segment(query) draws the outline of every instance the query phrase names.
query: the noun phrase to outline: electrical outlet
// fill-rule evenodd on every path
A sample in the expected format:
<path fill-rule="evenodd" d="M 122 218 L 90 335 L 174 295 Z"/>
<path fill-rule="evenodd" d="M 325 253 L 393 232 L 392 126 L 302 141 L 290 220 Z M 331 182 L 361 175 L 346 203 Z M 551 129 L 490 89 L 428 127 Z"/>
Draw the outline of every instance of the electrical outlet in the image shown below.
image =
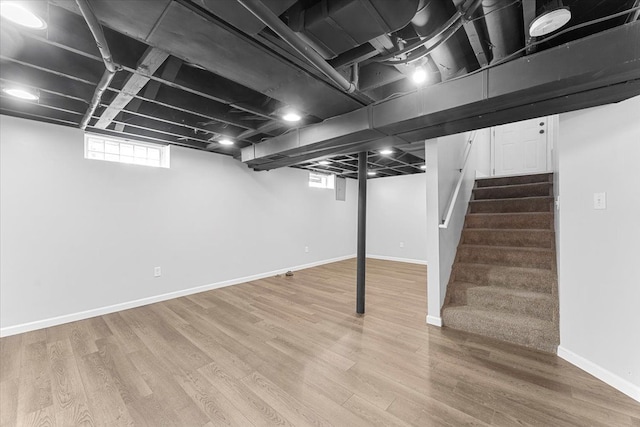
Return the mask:
<path fill-rule="evenodd" d="M 308 253 L 309 251 L 309 247 L 307 246 L 306 245 L 304 249 L 305 253 Z"/>
<path fill-rule="evenodd" d="M 154 268 L 154 277 L 160 277 L 161 275 L 161 266 L 160 268 L 159 266 Z"/>
<path fill-rule="evenodd" d="M 607 193 L 604 192 L 600 193 L 594 193 L 593 198 L 593 208 L 598 210 L 602 210 L 606 209 L 606 194 Z"/>
<path fill-rule="evenodd" d="M 401 241 L 399 244 L 399 246 L 400 248 L 404 248 L 404 242 Z"/>

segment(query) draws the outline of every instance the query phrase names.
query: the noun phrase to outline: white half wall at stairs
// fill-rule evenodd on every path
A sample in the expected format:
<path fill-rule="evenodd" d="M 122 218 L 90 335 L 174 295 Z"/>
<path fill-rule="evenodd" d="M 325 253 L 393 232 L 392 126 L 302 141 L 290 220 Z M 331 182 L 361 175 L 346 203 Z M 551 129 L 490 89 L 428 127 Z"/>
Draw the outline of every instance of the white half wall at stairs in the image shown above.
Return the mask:
<path fill-rule="evenodd" d="M 446 290 L 460 237 L 472 189 L 475 181 L 479 149 L 486 150 L 489 146 L 489 131 L 485 129 L 477 132 L 469 157 L 462 184 L 448 228 L 442 230 L 439 225 L 448 207 L 449 201 L 459 178 L 463 160 L 463 155 L 469 139 L 469 133 L 458 134 L 425 141 L 427 163 L 427 212 L 426 216 L 427 228 L 428 301 L 428 322 L 438 326 L 441 308 L 446 294 Z"/>

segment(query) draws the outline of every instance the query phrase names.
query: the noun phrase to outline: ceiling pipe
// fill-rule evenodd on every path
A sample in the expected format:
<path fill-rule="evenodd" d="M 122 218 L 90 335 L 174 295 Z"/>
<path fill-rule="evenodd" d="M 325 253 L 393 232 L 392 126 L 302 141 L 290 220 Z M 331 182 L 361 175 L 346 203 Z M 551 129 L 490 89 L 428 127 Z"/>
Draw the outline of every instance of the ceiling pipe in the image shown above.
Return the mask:
<path fill-rule="evenodd" d="M 75 0 L 78 6 L 82 15 L 86 22 L 94 38 L 106 68 L 94 92 L 92 99 L 86 112 L 80 123 L 80 129 L 85 130 L 90 120 L 100 103 L 103 94 L 111 82 L 116 72 L 122 68 L 114 63 L 112 56 L 101 26 L 97 18 L 91 8 L 87 0 Z"/>
<path fill-rule="evenodd" d="M 288 44 L 307 60 L 335 84 L 347 93 L 353 93 L 356 88 L 354 84 L 348 80 L 325 61 L 323 57 L 307 44 L 277 16 L 266 6 L 259 0 L 236 0 L 257 18 L 266 25 Z"/>
<path fill-rule="evenodd" d="M 425 50 L 431 57 L 438 67 L 442 76 L 442 81 L 463 73 L 478 68 L 477 64 L 470 63 L 466 58 L 471 57 L 475 58 L 467 37 L 458 32 L 468 18 L 465 18 L 473 14 L 480 4 L 479 0 L 469 0 L 457 10 L 451 0 L 420 0 L 417 12 L 411 22 L 414 29 L 418 36 L 429 43 L 435 42 Z M 439 38 L 434 40 L 433 33 Z M 419 54 L 416 60 L 423 55 Z"/>

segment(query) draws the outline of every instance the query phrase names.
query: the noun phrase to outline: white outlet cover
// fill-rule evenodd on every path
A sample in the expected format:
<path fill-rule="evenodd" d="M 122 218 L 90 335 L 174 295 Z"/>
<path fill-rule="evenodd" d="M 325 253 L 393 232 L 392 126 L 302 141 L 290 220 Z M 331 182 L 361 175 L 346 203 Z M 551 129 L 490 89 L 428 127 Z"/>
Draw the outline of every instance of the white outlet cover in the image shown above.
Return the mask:
<path fill-rule="evenodd" d="M 161 275 L 161 267 L 155 267 L 154 270 L 154 277 L 160 277 Z"/>
<path fill-rule="evenodd" d="M 593 208 L 599 210 L 607 209 L 606 208 L 606 195 L 605 191 L 600 193 L 594 193 L 593 198 Z"/>

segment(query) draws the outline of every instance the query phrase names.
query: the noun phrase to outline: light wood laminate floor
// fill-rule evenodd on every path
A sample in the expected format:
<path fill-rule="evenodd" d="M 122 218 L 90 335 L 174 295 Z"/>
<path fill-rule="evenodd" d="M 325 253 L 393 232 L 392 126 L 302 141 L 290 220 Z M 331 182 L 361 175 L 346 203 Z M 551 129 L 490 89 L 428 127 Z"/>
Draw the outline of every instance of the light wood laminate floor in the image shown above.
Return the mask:
<path fill-rule="evenodd" d="M 276 277 L 225 288 L 51 328 L 0 339 L 0 422 L 1 426 L 62 425 L 218 426 L 287 425 L 341 426 L 450 425 L 640 426 L 640 404 L 555 356 L 425 324 L 426 267 L 385 261 L 368 260 L 367 315 L 355 316 L 355 260 L 350 260 L 296 272 L 294 277 Z"/>

